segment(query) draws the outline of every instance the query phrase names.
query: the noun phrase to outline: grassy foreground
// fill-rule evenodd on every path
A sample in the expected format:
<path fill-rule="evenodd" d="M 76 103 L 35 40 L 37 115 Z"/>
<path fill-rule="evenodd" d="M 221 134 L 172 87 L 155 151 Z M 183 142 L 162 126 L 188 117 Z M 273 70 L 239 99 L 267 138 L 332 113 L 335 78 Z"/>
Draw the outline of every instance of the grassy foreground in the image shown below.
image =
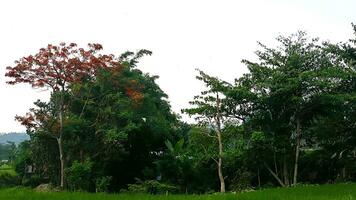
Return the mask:
<path fill-rule="evenodd" d="M 6 189 L 0 190 L 0 199 L 23 200 L 161 200 L 165 199 L 172 200 L 226 200 L 312 200 L 347 200 L 356 199 L 356 184 L 333 184 L 335 185 L 312 186 L 299 186 L 295 188 L 282 188 L 262 190 L 260 191 L 248 192 L 239 194 L 193 195 L 177 195 L 163 196 L 141 195 L 137 195 L 121 194 L 117 195 L 111 194 L 99 194 L 77 193 L 59 192 L 61 193 L 39 193 L 32 190 L 24 189 Z"/>

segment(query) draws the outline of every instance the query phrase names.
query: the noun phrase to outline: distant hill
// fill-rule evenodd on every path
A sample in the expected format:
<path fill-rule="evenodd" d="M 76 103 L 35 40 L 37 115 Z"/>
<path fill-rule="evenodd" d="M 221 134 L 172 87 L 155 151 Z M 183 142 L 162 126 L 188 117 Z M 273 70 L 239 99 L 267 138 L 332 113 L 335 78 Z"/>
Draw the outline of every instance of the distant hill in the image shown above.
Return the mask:
<path fill-rule="evenodd" d="M 13 143 L 18 144 L 22 142 L 30 139 L 30 138 L 27 134 L 23 133 L 0 133 L 0 144 L 7 144 L 8 140 L 10 142 L 15 142 Z"/>

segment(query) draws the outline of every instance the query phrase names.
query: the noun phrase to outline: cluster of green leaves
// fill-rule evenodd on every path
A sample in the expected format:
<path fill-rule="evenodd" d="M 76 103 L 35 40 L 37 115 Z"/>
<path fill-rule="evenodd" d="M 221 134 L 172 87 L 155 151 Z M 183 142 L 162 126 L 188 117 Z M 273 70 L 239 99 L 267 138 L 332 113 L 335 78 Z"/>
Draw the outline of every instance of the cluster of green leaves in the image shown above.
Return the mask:
<path fill-rule="evenodd" d="M 174 194 L 178 192 L 179 190 L 176 186 L 168 185 L 170 184 L 161 183 L 155 180 L 142 181 L 138 180 L 136 184 L 128 184 L 128 188 L 126 192 L 126 190 L 121 191 L 123 192 L 132 193 L 139 193 L 143 194 L 147 193 L 152 194 Z"/>

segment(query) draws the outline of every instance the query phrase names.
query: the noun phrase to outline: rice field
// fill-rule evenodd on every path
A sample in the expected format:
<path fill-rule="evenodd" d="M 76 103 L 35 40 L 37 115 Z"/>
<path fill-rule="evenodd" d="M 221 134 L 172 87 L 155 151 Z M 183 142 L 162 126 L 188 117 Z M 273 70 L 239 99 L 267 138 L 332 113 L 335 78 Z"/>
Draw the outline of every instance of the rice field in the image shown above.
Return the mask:
<path fill-rule="evenodd" d="M 0 175 L 3 174 L 9 174 L 13 176 L 17 175 L 16 174 L 16 173 L 12 167 L 8 165 L 3 165 L 1 166 L 0 167 Z"/>

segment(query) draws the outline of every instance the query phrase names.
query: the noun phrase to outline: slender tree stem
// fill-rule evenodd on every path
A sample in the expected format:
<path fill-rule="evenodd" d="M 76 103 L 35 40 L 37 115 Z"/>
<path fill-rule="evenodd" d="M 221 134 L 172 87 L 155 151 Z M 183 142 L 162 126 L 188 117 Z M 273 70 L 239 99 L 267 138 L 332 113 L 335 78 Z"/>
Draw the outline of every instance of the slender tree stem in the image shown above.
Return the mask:
<path fill-rule="evenodd" d="M 297 184 L 298 168 L 299 157 L 300 149 L 300 143 L 301 131 L 300 122 L 299 118 L 297 118 L 296 123 L 297 123 L 296 132 L 296 141 L 295 158 L 294 172 L 293 179 L 293 185 L 295 186 Z"/>
<path fill-rule="evenodd" d="M 218 93 L 217 94 L 217 100 L 216 98 L 217 104 L 217 110 L 216 117 L 217 131 L 216 129 L 218 143 L 219 147 L 219 151 L 218 166 L 218 174 L 220 182 L 220 192 L 224 193 L 225 191 L 225 183 L 223 174 L 222 169 L 222 163 L 223 151 L 223 147 L 221 135 L 221 123 L 220 106 L 220 99 Z"/>

